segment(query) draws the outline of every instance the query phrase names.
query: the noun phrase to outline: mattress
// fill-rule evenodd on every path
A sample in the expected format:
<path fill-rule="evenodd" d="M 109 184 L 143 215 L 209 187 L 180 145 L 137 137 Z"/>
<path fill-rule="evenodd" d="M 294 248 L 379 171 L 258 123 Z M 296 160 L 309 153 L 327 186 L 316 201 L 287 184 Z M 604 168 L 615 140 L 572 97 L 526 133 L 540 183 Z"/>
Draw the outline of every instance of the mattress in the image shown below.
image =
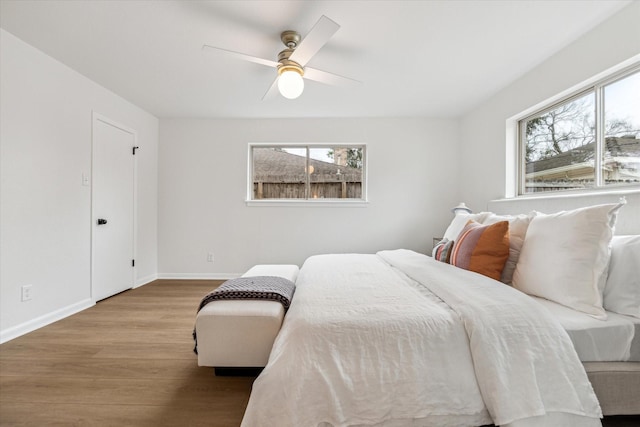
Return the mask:
<path fill-rule="evenodd" d="M 531 297 L 549 310 L 554 317 L 559 321 L 568 334 L 573 343 L 581 362 L 589 362 L 640 361 L 640 319 L 607 311 L 607 320 L 598 320 L 584 313 L 582 313 L 543 298 Z"/>

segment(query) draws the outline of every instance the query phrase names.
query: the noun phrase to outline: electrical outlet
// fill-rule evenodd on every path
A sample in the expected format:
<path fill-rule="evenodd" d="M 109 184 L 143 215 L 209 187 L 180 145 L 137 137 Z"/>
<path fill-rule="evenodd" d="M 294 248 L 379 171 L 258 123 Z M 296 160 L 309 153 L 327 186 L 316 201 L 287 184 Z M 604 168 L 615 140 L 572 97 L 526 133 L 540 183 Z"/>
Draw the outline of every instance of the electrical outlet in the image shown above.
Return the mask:
<path fill-rule="evenodd" d="M 23 285 L 21 288 L 21 301 L 23 302 L 31 300 L 33 296 L 32 291 L 32 285 Z"/>
<path fill-rule="evenodd" d="M 212 262 L 210 263 L 214 262 L 214 256 L 213 252 L 209 252 L 207 258 L 207 262 Z"/>

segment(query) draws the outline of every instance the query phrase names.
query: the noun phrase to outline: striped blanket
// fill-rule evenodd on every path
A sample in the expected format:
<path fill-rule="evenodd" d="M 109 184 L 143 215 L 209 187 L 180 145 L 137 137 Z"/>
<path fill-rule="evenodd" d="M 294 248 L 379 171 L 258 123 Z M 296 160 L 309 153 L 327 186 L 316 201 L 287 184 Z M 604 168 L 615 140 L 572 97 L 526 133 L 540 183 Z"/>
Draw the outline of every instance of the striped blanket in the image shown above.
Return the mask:
<path fill-rule="evenodd" d="M 218 300 L 240 300 L 244 299 L 255 300 L 268 300 L 280 302 L 286 311 L 289 307 L 295 291 L 295 284 L 291 281 L 282 277 L 272 276 L 257 276 L 253 277 L 244 277 L 228 280 L 216 289 L 205 296 L 200 302 L 197 313 L 210 302 Z M 197 355 L 197 339 L 195 327 L 193 331 L 193 336 L 195 343 L 194 351 Z"/>

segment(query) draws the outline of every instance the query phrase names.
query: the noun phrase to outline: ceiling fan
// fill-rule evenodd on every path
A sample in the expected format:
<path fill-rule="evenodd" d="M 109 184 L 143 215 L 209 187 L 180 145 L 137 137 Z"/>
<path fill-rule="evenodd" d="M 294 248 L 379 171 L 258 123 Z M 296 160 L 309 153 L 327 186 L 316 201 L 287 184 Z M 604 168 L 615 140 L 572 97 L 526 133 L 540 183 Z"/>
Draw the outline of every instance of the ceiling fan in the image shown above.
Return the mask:
<path fill-rule="evenodd" d="M 303 40 L 298 32 L 290 30 L 282 32 L 280 37 L 286 48 L 278 54 L 278 62 L 204 44 L 202 49 L 206 51 L 216 51 L 231 55 L 244 60 L 275 68 L 278 74 L 273 83 L 262 98 L 263 100 L 271 96 L 277 87 L 282 96 L 289 99 L 294 99 L 300 96 L 304 89 L 304 78 L 326 84 L 344 86 L 361 84 L 359 81 L 306 66 L 310 60 L 327 42 L 340 27 L 337 23 L 323 15 Z"/>

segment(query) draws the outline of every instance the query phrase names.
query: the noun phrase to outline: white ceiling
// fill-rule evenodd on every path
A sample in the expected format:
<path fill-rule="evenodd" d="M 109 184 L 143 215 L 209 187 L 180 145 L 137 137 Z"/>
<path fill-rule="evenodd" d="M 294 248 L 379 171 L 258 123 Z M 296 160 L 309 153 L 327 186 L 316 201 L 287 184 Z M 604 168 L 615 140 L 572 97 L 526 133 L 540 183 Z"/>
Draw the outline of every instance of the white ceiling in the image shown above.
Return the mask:
<path fill-rule="evenodd" d="M 49 1 L 2 0 L 0 4 L 0 25 L 6 30 L 158 117 L 360 117 L 403 116 L 455 117 L 465 113 L 627 5 L 630 1 L 308 1 Z M 280 32 L 287 29 L 297 30 L 304 36 L 323 13 L 342 27 L 307 65 L 359 80 L 364 83 L 356 89 L 339 88 L 308 81 L 303 95 L 295 101 L 278 97 L 265 101 L 260 100 L 276 76 L 274 69 L 222 55 L 207 55 L 200 50 L 204 43 L 273 60 L 283 47 L 279 39 Z"/>

